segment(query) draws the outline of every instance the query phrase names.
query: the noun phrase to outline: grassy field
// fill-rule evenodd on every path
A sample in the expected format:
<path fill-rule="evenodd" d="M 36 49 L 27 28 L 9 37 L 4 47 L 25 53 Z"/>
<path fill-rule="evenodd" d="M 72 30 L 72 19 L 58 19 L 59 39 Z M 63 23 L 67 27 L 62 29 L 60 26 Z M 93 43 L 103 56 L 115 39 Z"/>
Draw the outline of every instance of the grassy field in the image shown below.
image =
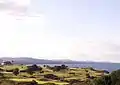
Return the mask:
<path fill-rule="evenodd" d="M 29 74 L 25 72 L 20 72 L 17 76 L 12 73 L 14 72 L 6 72 L 6 70 L 11 70 L 17 68 L 19 68 L 19 70 L 26 70 L 27 68 L 27 66 L 23 65 L 3 65 L 5 66 L 1 66 L 0 68 L 5 70 L 0 72 L 3 73 L 6 78 L 13 81 L 20 82 L 28 82 L 34 80 L 40 84 L 49 83 L 54 83 L 60 85 L 68 85 L 69 83 L 65 81 L 69 81 L 74 79 L 82 81 L 86 81 L 88 79 L 88 75 L 94 77 L 98 77 L 104 74 L 103 73 L 102 71 L 100 72 L 99 70 L 99 72 L 96 70 L 97 71 L 93 70 L 92 70 L 88 68 L 69 68 L 69 69 L 56 72 L 53 71 L 45 67 L 42 67 L 42 69 L 43 73 L 40 73 L 39 69 L 38 71 L 34 71 L 36 72 L 32 75 Z M 44 78 L 44 74 L 45 75 L 48 74 L 53 74 L 60 78 L 64 79 L 64 81 L 57 80 L 53 79 L 48 79 Z"/>
<path fill-rule="evenodd" d="M 32 78 L 28 78 L 26 79 L 9 79 L 11 80 L 19 82 L 29 82 L 33 80 L 37 81 L 39 85 L 40 84 L 49 83 L 53 83 L 61 85 L 67 85 L 69 83 L 65 82 L 61 82 L 53 80 L 51 81 L 40 81 L 36 79 Z"/>

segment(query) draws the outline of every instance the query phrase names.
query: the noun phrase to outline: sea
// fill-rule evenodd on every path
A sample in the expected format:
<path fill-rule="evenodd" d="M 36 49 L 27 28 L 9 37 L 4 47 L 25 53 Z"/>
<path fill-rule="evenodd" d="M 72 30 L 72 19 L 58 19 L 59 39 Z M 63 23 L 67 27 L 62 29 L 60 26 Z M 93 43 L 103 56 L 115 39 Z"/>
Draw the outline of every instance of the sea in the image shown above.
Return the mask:
<path fill-rule="evenodd" d="M 64 64 L 71 68 L 80 68 L 93 67 L 95 69 L 102 70 L 106 70 L 110 72 L 120 69 L 120 63 L 85 63 L 81 64 Z M 58 66 L 62 64 L 37 64 L 40 66 L 46 65 L 53 66 Z"/>

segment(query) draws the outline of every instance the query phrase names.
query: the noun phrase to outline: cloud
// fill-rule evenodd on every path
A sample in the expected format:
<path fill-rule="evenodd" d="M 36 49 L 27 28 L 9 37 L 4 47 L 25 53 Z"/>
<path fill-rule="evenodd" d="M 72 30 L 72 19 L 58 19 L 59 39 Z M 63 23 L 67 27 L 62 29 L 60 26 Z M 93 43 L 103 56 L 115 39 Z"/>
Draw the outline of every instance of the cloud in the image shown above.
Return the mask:
<path fill-rule="evenodd" d="M 17 15 L 25 15 L 27 12 L 28 8 L 30 4 L 30 0 L 0 0 L 0 10 L 1 12 L 6 11 L 7 11 L 8 14 Z"/>
<path fill-rule="evenodd" d="M 70 56 L 75 56 L 74 59 L 83 60 L 98 61 L 106 61 L 115 62 L 119 62 L 120 58 L 120 44 L 116 44 L 111 42 L 96 42 L 94 41 L 90 42 L 84 41 L 86 42 L 78 42 L 73 44 L 70 52 L 71 53 Z"/>
<path fill-rule="evenodd" d="M 0 29 L 0 41 L 1 39 L 0 46 L 0 56 L 26 56 L 30 56 L 26 54 L 30 53 L 35 55 L 34 52 L 35 54 L 34 50 L 32 48 L 38 47 L 34 44 L 37 43 L 33 41 L 34 39 L 36 40 L 40 38 L 38 37 L 41 35 L 35 36 L 36 32 L 38 32 L 37 28 L 41 28 L 42 30 L 44 23 L 44 16 L 42 14 L 38 14 L 32 11 L 33 10 L 29 10 L 30 11 L 28 14 L 28 11 L 31 1 L 29 0 L 0 0 L 0 24 L 1 22 Z M 31 40 L 31 37 L 35 37 L 33 38 Z M 23 49 L 27 49 L 25 50 L 23 52 Z M 35 51 L 38 52 L 36 49 Z M 41 34 L 40 31 L 39 33 Z M 38 54 L 37 52 L 36 54 Z M 21 20 L 18 20 L 19 19 Z M 34 30 L 35 29 L 37 30 Z M 37 36 L 37 39 L 36 38 Z M 29 42 L 30 41 L 32 42 Z M 27 43 L 28 42 L 30 43 Z"/>

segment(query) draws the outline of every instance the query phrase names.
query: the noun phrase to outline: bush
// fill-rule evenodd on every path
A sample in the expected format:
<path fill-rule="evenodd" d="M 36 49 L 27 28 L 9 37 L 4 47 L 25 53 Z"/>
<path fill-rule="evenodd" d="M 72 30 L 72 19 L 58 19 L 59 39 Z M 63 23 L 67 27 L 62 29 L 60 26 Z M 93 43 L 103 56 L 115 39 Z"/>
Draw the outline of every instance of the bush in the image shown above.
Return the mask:
<path fill-rule="evenodd" d="M 27 70 L 20 70 L 20 72 L 27 72 Z"/>
<path fill-rule="evenodd" d="M 69 81 L 69 85 L 90 85 L 90 80 L 82 81 L 75 79 L 73 79 Z"/>
<path fill-rule="evenodd" d="M 20 69 L 16 68 L 13 70 L 13 74 L 17 76 L 19 74 L 19 70 Z"/>
<path fill-rule="evenodd" d="M 76 84 L 76 85 L 82 81 L 75 79 L 71 79 L 69 82 L 70 85 Z"/>
<path fill-rule="evenodd" d="M 86 78 L 91 78 L 90 74 L 88 72 L 86 75 Z"/>
<path fill-rule="evenodd" d="M 57 76 L 52 74 L 48 74 L 44 75 L 44 78 L 56 80 L 57 80 L 61 79 Z"/>
<path fill-rule="evenodd" d="M 6 72 L 13 72 L 14 69 L 9 69 L 11 70 L 6 70 Z"/>
<path fill-rule="evenodd" d="M 67 69 L 69 67 L 63 64 L 61 65 L 61 69 Z"/>
<path fill-rule="evenodd" d="M 61 70 L 61 66 L 54 66 L 53 69 L 53 71 L 60 71 Z"/>
<path fill-rule="evenodd" d="M 40 71 L 40 73 L 44 73 L 44 71 Z"/>
<path fill-rule="evenodd" d="M 33 75 L 34 71 L 32 71 L 32 70 L 28 68 L 26 71 L 28 74 Z"/>
<path fill-rule="evenodd" d="M 111 85 L 112 81 L 111 82 L 111 77 L 109 76 L 102 76 L 104 77 L 94 79 L 92 82 L 92 85 Z"/>
<path fill-rule="evenodd" d="M 38 85 L 38 84 L 34 79 L 31 83 L 31 85 Z"/>
<path fill-rule="evenodd" d="M 46 65 L 43 65 L 43 67 L 46 67 Z"/>
<path fill-rule="evenodd" d="M 28 69 L 32 71 L 41 71 L 42 69 L 43 68 L 39 67 L 35 64 L 31 66 L 27 66 Z"/>
<path fill-rule="evenodd" d="M 42 69 L 43 68 L 39 67 L 35 64 L 31 66 L 27 66 L 26 72 L 31 75 L 35 72 L 33 71 L 41 71 Z"/>
<path fill-rule="evenodd" d="M 115 71 L 114 70 L 111 74 L 104 76 L 103 76 L 99 78 L 97 78 L 92 81 L 92 85 L 120 85 L 120 69 Z M 107 73 L 108 73 L 108 72 L 107 71 Z"/>
<path fill-rule="evenodd" d="M 112 83 L 111 85 L 117 85 L 115 84 L 120 85 L 120 69 L 116 71 L 114 71 L 110 74 Z"/>
<path fill-rule="evenodd" d="M 64 64 L 60 66 L 55 66 L 51 68 L 53 71 L 58 71 L 68 69 L 68 66 L 65 66 Z"/>

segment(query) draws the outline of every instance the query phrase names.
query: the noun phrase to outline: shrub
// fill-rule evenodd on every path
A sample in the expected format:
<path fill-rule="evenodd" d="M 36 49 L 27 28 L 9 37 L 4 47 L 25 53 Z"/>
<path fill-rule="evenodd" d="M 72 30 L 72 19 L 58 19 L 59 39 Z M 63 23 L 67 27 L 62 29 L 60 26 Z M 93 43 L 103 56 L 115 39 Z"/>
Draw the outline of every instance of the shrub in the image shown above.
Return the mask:
<path fill-rule="evenodd" d="M 111 78 L 110 76 L 102 76 L 104 77 L 94 79 L 92 82 L 92 85 L 111 85 L 111 81 L 112 83 Z"/>
<path fill-rule="evenodd" d="M 67 69 L 69 67 L 63 64 L 61 65 L 61 69 Z"/>
<path fill-rule="evenodd" d="M 39 71 L 37 70 L 41 71 L 42 69 L 43 68 L 39 67 L 35 64 L 31 66 L 27 66 L 28 69 L 34 71 Z"/>
<path fill-rule="evenodd" d="M 26 71 L 28 74 L 33 75 L 34 71 L 28 68 Z"/>
<path fill-rule="evenodd" d="M 90 74 L 88 72 L 86 75 L 86 78 L 90 78 Z"/>
<path fill-rule="evenodd" d="M 111 74 L 104 76 L 103 76 L 99 78 L 97 78 L 92 81 L 92 85 L 120 85 L 120 69 L 115 71 L 114 70 Z M 107 73 L 108 73 L 108 72 L 107 71 Z"/>
<path fill-rule="evenodd" d="M 27 66 L 26 72 L 31 75 L 35 72 L 33 71 L 41 71 L 42 69 L 43 68 L 39 67 L 35 64 L 31 66 Z"/>
<path fill-rule="evenodd" d="M 45 77 L 44 78 L 52 79 L 54 80 L 58 80 L 61 79 L 57 76 L 53 74 L 47 74 L 43 76 Z"/>
<path fill-rule="evenodd" d="M 44 73 L 44 71 L 40 71 L 40 73 Z"/>
<path fill-rule="evenodd" d="M 60 71 L 61 70 L 61 66 L 54 66 L 53 69 L 53 71 Z"/>
<path fill-rule="evenodd" d="M 13 74 L 17 76 L 19 74 L 19 70 L 20 69 L 16 68 L 13 70 Z"/>
<path fill-rule="evenodd" d="M 20 72 L 27 72 L 27 70 L 20 70 Z"/>
<path fill-rule="evenodd" d="M 58 71 L 68 69 L 68 66 L 65 66 L 64 64 L 60 66 L 55 66 L 51 68 L 53 71 Z"/>
<path fill-rule="evenodd" d="M 38 85 L 38 84 L 34 79 L 31 83 L 31 85 Z"/>
<path fill-rule="evenodd" d="M 46 67 L 46 65 L 43 65 L 43 67 Z"/>
<path fill-rule="evenodd" d="M 112 83 L 111 85 L 117 85 L 115 84 L 120 85 L 120 69 L 116 71 L 114 71 L 110 74 Z"/>
<path fill-rule="evenodd" d="M 11 70 L 6 70 L 6 72 L 13 72 L 14 69 L 9 69 Z"/>
<path fill-rule="evenodd" d="M 71 85 L 76 84 L 76 85 L 82 81 L 76 79 L 72 79 L 69 81 L 69 85 Z"/>

